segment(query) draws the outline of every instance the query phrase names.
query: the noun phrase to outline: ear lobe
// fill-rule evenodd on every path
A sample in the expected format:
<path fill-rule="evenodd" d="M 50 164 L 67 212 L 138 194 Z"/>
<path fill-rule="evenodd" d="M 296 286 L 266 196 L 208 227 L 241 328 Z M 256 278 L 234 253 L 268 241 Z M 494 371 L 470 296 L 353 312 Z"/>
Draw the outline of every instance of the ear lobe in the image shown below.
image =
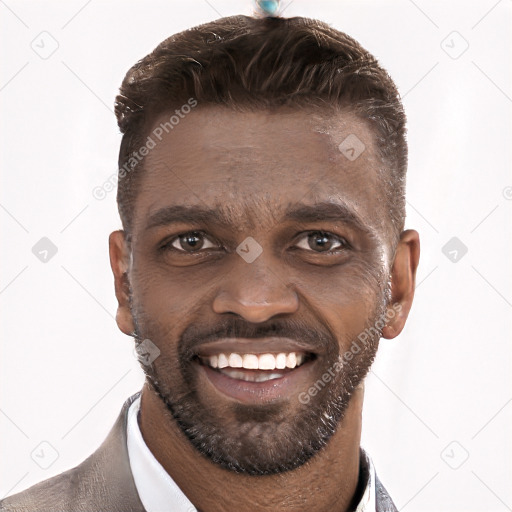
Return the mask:
<path fill-rule="evenodd" d="M 413 302 L 416 279 L 416 272 L 419 261 L 420 251 L 420 247 L 419 234 L 414 230 L 405 230 L 401 235 L 396 249 L 395 256 L 391 272 L 391 304 L 388 305 L 386 316 L 387 320 L 386 326 L 382 328 L 382 337 L 389 339 L 395 338 L 403 329 Z"/>
<path fill-rule="evenodd" d="M 120 330 L 127 335 L 132 335 L 135 329 L 133 319 L 130 308 L 130 285 L 129 281 L 130 259 L 130 251 L 126 242 L 125 233 L 122 229 L 111 233 L 109 237 L 109 248 L 110 262 L 114 277 L 115 291 L 116 297 L 118 301 L 118 306 L 116 316 L 116 322 Z"/>

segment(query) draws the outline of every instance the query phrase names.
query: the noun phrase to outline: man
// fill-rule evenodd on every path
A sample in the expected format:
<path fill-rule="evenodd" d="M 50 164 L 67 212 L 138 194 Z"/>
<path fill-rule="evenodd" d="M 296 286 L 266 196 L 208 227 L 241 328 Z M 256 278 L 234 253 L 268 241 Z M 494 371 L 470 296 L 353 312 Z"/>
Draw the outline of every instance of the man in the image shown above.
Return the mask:
<path fill-rule="evenodd" d="M 380 338 L 393 338 L 401 332 L 412 304 L 419 253 L 418 232 L 404 229 L 407 155 L 404 112 L 395 85 L 376 60 L 353 39 L 316 20 L 241 17 L 223 18 L 170 37 L 128 71 L 117 99 L 116 113 L 123 136 L 119 160 L 118 206 L 124 229 L 110 234 L 110 256 L 118 302 L 117 323 L 122 332 L 134 337 L 146 379 L 142 391 L 127 400 L 114 427 L 100 448 L 79 466 L 4 500 L 0 510 L 19 511 L 341 511 L 396 511 L 360 441 L 364 380 L 375 357 Z"/>

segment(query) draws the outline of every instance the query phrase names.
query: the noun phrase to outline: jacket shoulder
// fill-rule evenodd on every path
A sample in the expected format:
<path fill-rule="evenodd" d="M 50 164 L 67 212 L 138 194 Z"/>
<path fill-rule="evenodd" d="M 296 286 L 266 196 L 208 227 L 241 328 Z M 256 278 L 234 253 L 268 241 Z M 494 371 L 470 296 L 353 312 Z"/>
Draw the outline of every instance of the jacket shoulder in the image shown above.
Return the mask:
<path fill-rule="evenodd" d="M 79 465 L 62 473 L 34 485 L 25 490 L 6 498 L 0 502 L 0 512 L 145 512 L 137 492 L 130 466 L 127 448 L 126 433 L 127 414 L 129 407 L 139 394 L 139 392 L 126 400 L 118 417 L 110 432 L 99 448 Z"/>
<path fill-rule="evenodd" d="M 80 485 L 80 466 L 77 467 L 38 483 L 25 490 L 6 498 L 0 502 L 0 511 L 4 512 L 31 512 L 35 511 L 70 512 L 74 510 L 80 511 L 78 504 L 74 503 L 74 497 Z"/>

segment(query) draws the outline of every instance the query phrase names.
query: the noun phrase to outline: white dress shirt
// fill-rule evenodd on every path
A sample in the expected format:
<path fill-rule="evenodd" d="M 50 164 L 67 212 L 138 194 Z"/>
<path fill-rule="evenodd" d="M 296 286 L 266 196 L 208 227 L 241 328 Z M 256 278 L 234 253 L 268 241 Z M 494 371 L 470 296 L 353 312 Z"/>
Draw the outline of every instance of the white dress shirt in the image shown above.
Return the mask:
<path fill-rule="evenodd" d="M 142 503 L 147 512 L 197 512 L 197 510 L 154 456 L 144 441 L 136 418 L 140 408 L 140 395 L 131 405 L 128 413 L 127 428 L 127 442 L 130 465 L 138 493 Z M 355 512 L 372 512 L 376 511 L 375 496 L 375 470 L 371 459 L 367 456 L 369 464 L 369 478 L 364 494 Z"/>

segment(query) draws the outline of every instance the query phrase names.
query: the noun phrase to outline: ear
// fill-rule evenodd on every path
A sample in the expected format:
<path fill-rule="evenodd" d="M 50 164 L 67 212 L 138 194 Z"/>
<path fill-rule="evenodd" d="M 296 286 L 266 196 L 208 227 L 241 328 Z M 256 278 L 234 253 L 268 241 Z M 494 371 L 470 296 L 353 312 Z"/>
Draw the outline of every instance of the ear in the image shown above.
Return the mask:
<path fill-rule="evenodd" d="M 118 307 L 116 317 L 116 321 L 119 328 L 122 332 L 128 335 L 133 335 L 135 328 L 129 304 L 129 292 L 130 286 L 129 281 L 130 259 L 130 250 L 126 241 L 125 231 L 119 230 L 111 233 L 109 237 L 109 246 L 110 262 L 114 277 L 116 297 L 118 301 Z"/>
<path fill-rule="evenodd" d="M 414 230 L 405 230 L 401 235 L 396 249 L 395 256 L 391 272 L 391 304 L 388 305 L 386 318 L 388 319 L 385 326 L 382 329 L 382 338 L 391 339 L 399 335 L 404 326 L 411 308 L 414 295 L 416 279 L 416 272 L 419 261 L 420 251 L 420 247 L 419 234 Z"/>

